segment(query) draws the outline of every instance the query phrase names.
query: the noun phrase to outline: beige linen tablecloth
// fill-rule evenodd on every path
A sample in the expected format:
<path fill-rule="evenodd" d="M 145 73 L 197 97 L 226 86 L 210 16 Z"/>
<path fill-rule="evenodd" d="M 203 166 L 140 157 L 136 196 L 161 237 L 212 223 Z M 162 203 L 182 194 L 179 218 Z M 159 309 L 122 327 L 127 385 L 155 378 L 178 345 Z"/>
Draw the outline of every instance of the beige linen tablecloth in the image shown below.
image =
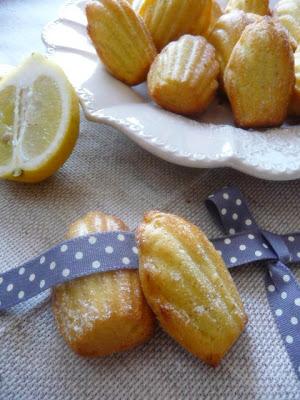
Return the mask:
<path fill-rule="evenodd" d="M 13 311 L 0 315 L 0 400 L 82 400 L 86 399 L 119 400 L 236 399 L 291 400 L 300 399 L 300 385 L 293 371 L 268 305 L 264 285 L 265 267 L 249 266 L 232 272 L 245 304 L 250 319 L 246 331 L 219 368 L 215 370 L 206 366 L 185 351 L 158 328 L 155 337 L 147 344 L 132 351 L 100 359 L 82 359 L 70 352 L 56 330 L 51 312 L 49 291 Z M 202 203 L 209 193 L 227 184 L 237 184 L 247 197 L 258 222 L 265 228 L 277 232 L 289 232 L 300 229 L 300 182 L 274 183 L 261 181 L 231 170 L 191 170 L 166 163 L 148 154 L 113 129 L 87 122 L 82 118 L 81 135 L 75 150 L 68 162 L 54 177 L 36 186 L 22 185 L 6 182 L 0 182 L 0 272 L 17 265 L 62 240 L 69 223 L 88 211 L 97 209 L 120 216 L 133 228 L 139 223 L 144 212 L 154 208 L 179 214 L 199 225 L 210 237 L 219 234 Z M 23 54 L 39 47 L 39 31 L 44 22 L 56 14 L 58 0 L 42 3 L 35 0 L 1 0 L 0 5 L 0 63 L 18 62 Z M 300 280 L 300 271 L 295 266 L 294 271 Z"/>
<path fill-rule="evenodd" d="M 65 400 L 98 399 L 268 399 L 300 399 L 300 386 L 293 371 L 269 309 L 264 286 L 265 267 L 249 266 L 232 272 L 237 284 L 249 315 L 249 323 L 245 333 L 218 369 L 209 368 L 187 353 L 159 329 L 149 343 L 132 351 L 101 359 L 88 360 L 80 358 L 70 351 L 56 331 L 50 306 L 48 294 L 0 317 L 0 398 L 12 400 L 61 399 Z M 233 183 L 239 186 L 247 197 L 258 222 L 266 228 L 276 232 L 292 231 L 300 228 L 299 182 L 275 183 L 260 181 L 230 170 L 194 170 L 181 168 L 162 161 L 148 154 L 113 129 L 83 121 L 81 127 L 81 136 L 74 153 L 57 175 L 45 182 L 35 186 L 29 186 L 6 182 L 0 183 L 0 234 L 1 240 L 0 263 L 1 269 L 17 265 L 62 239 L 68 224 L 89 210 L 98 209 L 121 216 L 132 229 L 138 224 L 145 210 L 156 209 L 174 212 L 187 218 L 202 227 L 210 237 L 219 234 L 202 203 L 209 193 L 224 185 Z M 293 268 L 300 279 L 300 270 Z"/>

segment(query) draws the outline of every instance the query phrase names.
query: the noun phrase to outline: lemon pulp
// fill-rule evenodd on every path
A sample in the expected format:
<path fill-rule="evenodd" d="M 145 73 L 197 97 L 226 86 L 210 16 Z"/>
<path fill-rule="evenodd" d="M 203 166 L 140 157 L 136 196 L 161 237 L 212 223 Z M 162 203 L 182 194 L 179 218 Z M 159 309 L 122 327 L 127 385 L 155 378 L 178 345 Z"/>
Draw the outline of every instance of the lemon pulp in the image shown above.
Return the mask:
<path fill-rule="evenodd" d="M 78 100 L 74 90 L 61 69 L 45 57 L 38 54 L 33 54 L 19 67 L 15 69 L 0 82 L 0 177 L 28 182 L 38 182 L 53 174 L 64 162 L 71 153 L 76 142 L 79 129 L 79 109 Z"/>

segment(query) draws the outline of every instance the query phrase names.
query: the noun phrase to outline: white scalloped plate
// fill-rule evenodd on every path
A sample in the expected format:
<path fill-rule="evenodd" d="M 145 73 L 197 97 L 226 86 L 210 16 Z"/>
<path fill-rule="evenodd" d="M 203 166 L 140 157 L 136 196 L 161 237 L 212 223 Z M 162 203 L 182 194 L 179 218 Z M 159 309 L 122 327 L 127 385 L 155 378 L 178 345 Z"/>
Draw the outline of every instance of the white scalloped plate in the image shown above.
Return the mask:
<path fill-rule="evenodd" d="M 78 92 L 86 117 L 91 120 L 113 126 L 121 131 L 142 147 L 155 155 L 175 164 L 199 168 L 231 167 L 257 177 L 272 180 L 288 180 L 300 178 L 300 126 L 290 126 L 262 131 L 246 131 L 233 126 L 231 111 L 226 104 L 213 104 L 206 113 L 193 120 L 170 113 L 159 108 L 149 100 L 145 84 L 132 89 L 110 76 L 99 61 L 86 33 L 86 20 L 84 11 L 87 0 L 71 0 L 62 7 L 58 19 L 48 24 L 43 30 L 42 37 L 49 55 L 62 67 Z"/>

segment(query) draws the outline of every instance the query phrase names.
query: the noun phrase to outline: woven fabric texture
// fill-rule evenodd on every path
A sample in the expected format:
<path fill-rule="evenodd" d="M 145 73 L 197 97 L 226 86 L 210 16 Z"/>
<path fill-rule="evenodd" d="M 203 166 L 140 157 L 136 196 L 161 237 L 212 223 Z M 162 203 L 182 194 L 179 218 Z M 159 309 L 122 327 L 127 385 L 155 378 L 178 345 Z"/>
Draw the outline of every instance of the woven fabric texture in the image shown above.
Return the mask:
<path fill-rule="evenodd" d="M 148 343 L 132 351 L 100 359 L 82 359 L 72 353 L 57 332 L 51 311 L 49 291 L 6 314 L 0 314 L 0 400 L 183 400 L 204 399 L 211 400 L 300 400 L 300 385 L 293 371 L 268 305 L 264 285 L 265 267 L 261 266 L 248 266 L 232 272 L 249 315 L 249 323 L 245 332 L 218 369 L 213 369 L 206 366 L 185 351 L 158 328 L 154 338 Z M 227 184 L 237 184 L 247 198 L 258 223 L 266 229 L 282 233 L 300 229 L 300 182 L 273 183 L 261 181 L 230 170 L 192 170 L 171 165 L 148 154 L 113 129 L 87 122 L 83 119 L 80 138 L 76 148 L 68 162 L 52 179 L 35 186 L 21 185 L 0 181 L 0 272 L 25 261 L 61 240 L 69 224 L 80 216 L 91 210 L 97 209 L 120 216 L 134 229 L 139 222 L 144 212 L 153 208 L 172 212 L 184 216 L 200 226 L 211 237 L 220 234 L 207 212 L 203 203 L 208 194 Z M 57 9 L 62 0 L 41 1 L 35 0 L 0 0 L 0 62 L 16 64 L 33 50 L 43 51 L 39 33 L 45 23 L 57 16 Z M 295 267 L 293 271 L 300 280 L 300 271 Z"/>
<path fill-rule="evenodd" d="M 300 399 L 300 385 L 293 371 L 268 305 L 264 285 L 265 268 L 261 266 L 248 266 L 232 272 L 249 315 L 249 323 L 245 332 L 218 369 L 214 369 L 206 366 L 185 351 L 158 328 L 155 337 L 148 343 L 132 351 L 100 359 L 82 359 L 72 353 L 57 332 L 51 311 L 49 291 L 35 299 L 7 313 L 0 316 L 0 400 L 62 399 L 66 400 L 97 399 L 118 400 L 133 399 Z M 211 237 L 220 234 L 207 212 L 203 203 L 207 195 L 226 184 L 237 184 L 248 199 L 251 209 L 260 225 L 274 232 L 290 232 L 300 228 L 300 206 L 299 202 L 300 182 L 273 183 L 261 181 L 230 170 L 194 170 L 171 165 L 148 154 L 115 130 L 83 120 L 80 139 L 70 159 L 56 175 L 43 183 L 33 186 L 4 182 L 0 183 L 0 235 L 1 239 L 0 262 L 1 271 L 19 264 L 61 240 L 69 223 L 90 210 L 98 209 L 121 217 L 134 229 L 145 211 L 152 209 L 168 211 L 184 216 L 200 226 Z M 300 271 L 294 266 L 293 270 L 300 279 Z"/>

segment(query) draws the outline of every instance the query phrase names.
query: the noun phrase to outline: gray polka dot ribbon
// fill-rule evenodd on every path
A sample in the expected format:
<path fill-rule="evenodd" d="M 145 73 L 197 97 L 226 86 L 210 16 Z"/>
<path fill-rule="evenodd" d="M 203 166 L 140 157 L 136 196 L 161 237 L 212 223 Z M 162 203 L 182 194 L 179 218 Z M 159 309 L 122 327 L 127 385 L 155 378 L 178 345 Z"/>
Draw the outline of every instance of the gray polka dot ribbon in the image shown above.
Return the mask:
<path fill-rule="evenodd" d="M 300 289 L 292 273 L 285 264 L 300 262 L 300 233 L 285 235 L 276 235 L 259 228 L 249 210 L 245 200 L 239 190 L 234 187 L 227 187 L 208 197 L 206 204 L 212 215 L 222 227 L 227 236 L 212 240 L 216 248 L 221 254 L 229 269 L 259 261 L 267 262 L 266 288 L 268 300 L 279 330 L 292 363 L 300 379 L 300 329 Z M 64 242 L 47 251 L 38 257 L 20 266 L 0 275 L 0 311 L 4 311 L 39 294 L 45 290 L 80 277 L 87 276 L 95 273 L 128 269 L 138 269 L 138 251 L 134 232 L 107 232 L 89 235 Z"/>
<path fill-rule="evenodd" d="M 232 236 L 214 240 L 215 247 L 222 255 L 226 263 L 230 268 L 247 264 L 256 261 L 267 261 L 267 270 L 265 282 L 268 301 L 292 364 L 299 379 L 300 377 L 300 288 L 293 274 L 285 264 L 300 262 L 300 233 L 285 235 L 276 235 L 260 229 L 251 214 L 244 198 L 238 188 L 230 187 L 219 191 L 209 197 L 206 204 L 212 214 L 222 226 L 225 233 Z"/>
<path fill-rule="evenodd" d="M 114 271 L 124 269 L 138 269 L 138 252 L 134 234 L 130 232 L 105 232 L 81 237 L 61 243 L 34 259 L 17 268 L 12 269 L 0 276 L 0 310 L 5 310 L 37 295 L 45 290 L 65 282 L 81 277 L 90 275 L 99 272 Z"/>

